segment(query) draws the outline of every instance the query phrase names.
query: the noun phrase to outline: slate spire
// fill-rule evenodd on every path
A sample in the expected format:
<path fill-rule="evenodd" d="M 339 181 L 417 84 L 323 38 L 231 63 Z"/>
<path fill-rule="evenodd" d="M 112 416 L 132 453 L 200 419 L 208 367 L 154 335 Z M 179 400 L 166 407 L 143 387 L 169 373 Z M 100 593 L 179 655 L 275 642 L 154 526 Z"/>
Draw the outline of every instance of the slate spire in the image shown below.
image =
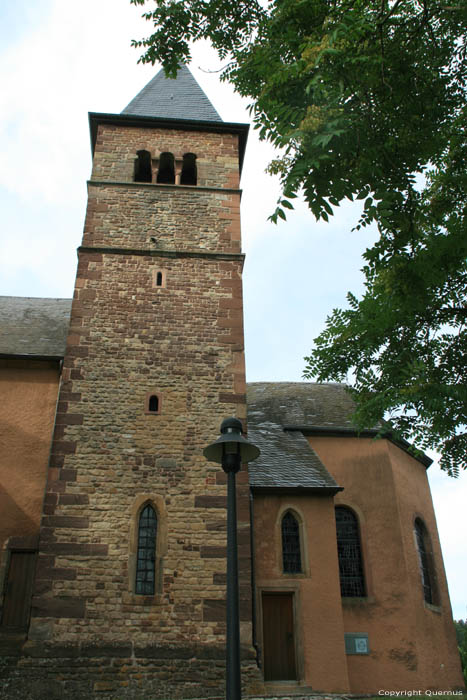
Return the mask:
<path fill-rule="evenodd" d="M 160 70 L 152 79 L 123 110 L 122 114 L 161 118 L 203 121 L 222 122 L 221 118 L 187 67 L 183 65 L 179 70 L 176 79 L 166 78 L 164 71 Z"/>

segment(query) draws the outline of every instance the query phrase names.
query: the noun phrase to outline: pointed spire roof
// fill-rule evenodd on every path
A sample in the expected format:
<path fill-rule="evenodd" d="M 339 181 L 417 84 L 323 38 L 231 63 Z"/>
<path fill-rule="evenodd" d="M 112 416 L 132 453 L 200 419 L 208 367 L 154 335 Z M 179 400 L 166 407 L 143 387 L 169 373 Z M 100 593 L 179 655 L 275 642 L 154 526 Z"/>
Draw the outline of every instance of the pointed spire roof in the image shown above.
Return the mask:
<path fill-rule="evenodd" d="M 160 70 L 124 109 L 121 114 L 149 117 L 214 122 L 222 122 L 221 118 L 187 67 L 182 65 L 175 79 L 166 78 L 164 71 Z"/>

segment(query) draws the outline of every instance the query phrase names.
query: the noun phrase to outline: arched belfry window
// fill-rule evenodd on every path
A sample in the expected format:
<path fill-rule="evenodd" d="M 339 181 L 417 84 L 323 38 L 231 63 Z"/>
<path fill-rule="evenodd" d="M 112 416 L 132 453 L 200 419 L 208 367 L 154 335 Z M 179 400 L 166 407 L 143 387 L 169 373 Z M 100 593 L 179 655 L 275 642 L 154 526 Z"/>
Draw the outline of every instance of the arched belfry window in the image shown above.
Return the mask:
<path fill-rule="evenodd" d="M 152 171 L 151 156 L 148 150 L 138 150 L 137 153 L 137 158 L 135 161 L 135 169 L 134 178 L 135 182 L 139 182 L 152 183 Z"/>
<path fill-rule="evenodd" d="M 172 153 L 164 152 L 160 154 L 159 167 L 157 177 L 157 183 L 162 184 L 175 184 L 175 166 L 174 157 Z"/>
<path fill-rule="evenodd" d="M 183 155 L 182 168 L 180 182 L 181 185 L 197 185 L 197 176 L 196 155 L 192 153 L 187 153 Z"/>
<path fill-rule="evenodd" d="M 418 555 L 421 580 L 425 602 L 435 605 L 438 604 L 437 588 L 436 588 L 434 568 L 430 538 L 423 522 L 420 518 L 416 518 L 414 525 L 414 531 Z"/>
<path fill-rule="evenodd" d="M 157 523 L 157 517 L 156 512 L 150 504 L 146 504 L 139 515 L 136 572 L 135 590 L 136 594 L 149 595 L 155 595 L 156 557 Z"/>
<path fill-rule="evenodd" d="M 359 527 L 357 518 L 353 511 L 343 505 L 335 507 L 337 543 L 339 570 L 341 593 L 342 597 L 362 597 L 366 595 Z"/>
<path fill-rule="evenodd" d="M 287 511 L 283 517 L 281 524 L 283 573 L 302 573 L 300 538 L 300 529 L 298 521 L 290 511 Z"/>

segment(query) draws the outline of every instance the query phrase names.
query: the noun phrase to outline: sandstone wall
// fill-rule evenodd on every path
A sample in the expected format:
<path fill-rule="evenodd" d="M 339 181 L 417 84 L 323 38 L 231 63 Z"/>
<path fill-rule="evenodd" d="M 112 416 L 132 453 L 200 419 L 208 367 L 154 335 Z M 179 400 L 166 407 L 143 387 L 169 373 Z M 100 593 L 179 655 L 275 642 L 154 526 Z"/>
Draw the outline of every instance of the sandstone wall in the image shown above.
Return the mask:
<path fill-rule="evenodd" d="M 200 678 L 211 694 L 223 692 L 225 673 L 226 478 L 220 466 L 207 463 L 201 450 L 217 437 L 222 419 L 230 415 L 246 418 L 244 363 L 238 174 L 238 137 L 234 135 L 101 126 L 98 133 L 83 241 L 81 249 L 40 534 L 40 543 L 29 639 L 18 661 L 10 663 L 12 689 L 47 676 L 53 678 L 59 693 L 73 687 L 74 698 L 117 689 L 129 698 L 142 687 L 158 698 L 200 696 Z M 132 183 L 136 150 L 143 148 L 152 151 L 195 152 L 198 158 L 198 186 Z M 245 470 L 238 473 L 238 505 L 241 633 L 246 677 L 258 674 L 251 645 L 251 601 L 248 478 Z M 147 502 L 158 512 L 155 595 L 136 595 L 134 578 L 138 516 Z M 148 411 L 148 396 L 158 395 L 159 411 Z"/>

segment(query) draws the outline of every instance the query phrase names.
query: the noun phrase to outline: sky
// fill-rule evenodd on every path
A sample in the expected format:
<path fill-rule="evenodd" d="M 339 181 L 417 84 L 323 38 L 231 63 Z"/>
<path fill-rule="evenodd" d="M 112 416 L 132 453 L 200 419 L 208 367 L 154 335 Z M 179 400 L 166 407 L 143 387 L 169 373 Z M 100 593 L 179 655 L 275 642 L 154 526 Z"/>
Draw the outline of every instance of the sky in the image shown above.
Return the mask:
<path fill-rule="evenodd" d="M 153 76 L 159 67 L 137 65 L 138 53 L 129 43 L 148 34 L 151 26 L 140 17 L 142 10 L 126 0 L 82 0 L 72 3 L 56 0 L 18 0 L 0 3 L 0 295 L 44 297 L 72 297 L 76 265 L 76 249 L 81 241 L 86 203 L 86 181 L 92 172 L 87 112 L 119 113 Z M 373 230 L 351 232 L 359 217 L 359 207 L 350 203 L 339 208 L 330 224 L 316 223 L 303 202 L 277 227 L 268 221 L 279 193 L 278 182 L 264 172 L 274 152 L 251 130 L 243 169 L 242 224 L 243 249 L 246 254 L 244 277 L 245 335 L 248 381 L 301 381 L 306 357 L 332 309 L 344 307 L 348 290 L 358 295 L 363 290 L 362 253 L 376 238 Z M 467 499 L 467 473 L 454 480 L 434 466 L 428 469 L 455 619 L 467 619 L 467 543 L 464 510 Z M 218 79 L 219 61 L 206 43 L 194 49 L 191 71 L 225 121 L 249 122 L 248 104 Z"/>

